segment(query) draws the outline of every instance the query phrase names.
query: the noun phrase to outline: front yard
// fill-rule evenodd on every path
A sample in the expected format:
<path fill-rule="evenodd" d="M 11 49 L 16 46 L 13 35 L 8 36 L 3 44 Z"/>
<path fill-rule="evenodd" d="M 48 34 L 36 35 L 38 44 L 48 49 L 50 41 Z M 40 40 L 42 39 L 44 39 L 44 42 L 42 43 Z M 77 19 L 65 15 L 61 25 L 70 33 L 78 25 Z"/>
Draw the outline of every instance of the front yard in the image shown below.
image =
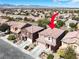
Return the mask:
<path fill-rule="evenodd" d="M 36 43 L 32 43 L 32 44 L 30 44 L 30 45 L 25 47 L 26 50 L 30 51 L 33 50 L 37 45 Z M 28 48 L 27 47 L 28 47 Z M 27 48 L 27 49 L 26 48 Z"/>

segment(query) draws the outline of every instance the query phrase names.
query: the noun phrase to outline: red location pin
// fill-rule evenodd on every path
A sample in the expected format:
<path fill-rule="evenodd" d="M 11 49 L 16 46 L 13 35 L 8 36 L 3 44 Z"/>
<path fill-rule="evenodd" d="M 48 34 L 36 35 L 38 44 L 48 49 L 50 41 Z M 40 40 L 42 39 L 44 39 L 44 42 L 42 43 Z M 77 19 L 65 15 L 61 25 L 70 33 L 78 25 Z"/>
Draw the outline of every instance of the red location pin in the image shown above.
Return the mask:
<path fill-rule="evenodd" d="M 50 28 L 53 28 L 51 29 L 55 28 L 54 19 L 55 21 L 56 15 L 57 17 L 59 13 L 57 12 L 56 11 L 54 15 L 53 13 L 51 20 L 49 24 L 48 24 Z"/>

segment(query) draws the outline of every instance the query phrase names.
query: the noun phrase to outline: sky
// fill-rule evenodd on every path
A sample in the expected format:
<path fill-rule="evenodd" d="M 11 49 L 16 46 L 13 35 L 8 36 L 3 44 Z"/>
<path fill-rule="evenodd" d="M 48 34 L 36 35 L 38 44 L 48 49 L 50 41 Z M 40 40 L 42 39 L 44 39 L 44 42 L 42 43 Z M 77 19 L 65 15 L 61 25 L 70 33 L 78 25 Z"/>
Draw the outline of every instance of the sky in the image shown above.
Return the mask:
<path fill-rule="evenodd" d="M 8 4 L 21 5 L 39 5 L 44 6 L 57 7 L 78 7 L 79 9 L 79 0 L 0 0 L 0 4 Z"/>

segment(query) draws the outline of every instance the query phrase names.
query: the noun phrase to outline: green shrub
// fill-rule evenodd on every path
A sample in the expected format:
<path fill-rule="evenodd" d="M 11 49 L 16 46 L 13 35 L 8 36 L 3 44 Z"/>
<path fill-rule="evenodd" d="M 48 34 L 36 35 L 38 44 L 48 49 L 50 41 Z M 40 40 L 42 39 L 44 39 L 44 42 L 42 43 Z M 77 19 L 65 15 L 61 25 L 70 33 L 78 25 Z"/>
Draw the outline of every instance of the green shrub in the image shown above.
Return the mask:
<path fill-rule="evenodd" d="M 7 39 L 10 40 L 15 40 L 16 39 L 15 35 L 11 35 L 13 34 L 9 35 Z"/>
<path fill-rule="evenodd" d="M 59 49 L 57 52 L 60 57 L 64 57 L 65 53 L 65 50 L 63 49 Z"/>
<path fill-rule="evenodd" d="M 58 22 L 57 20 L 56 27 L 57 28 L 59 28 L 63 26 L 64 24 L 64 22 L 60 20 Z"/>
<path fill-rule="evenodd" d="M 68 25 L 72 28 L 76 28 L 77 26 L 77 24 L 71 23 Z"/>
<path fill-rule="evenodd" d="M 5 32 L 6 30 L 10 30 L 10 26 L 6 24 L 2 24 L 0 27 L 0 31 Z"/>
<path fill-rule="evenodd" d="M 76 54 L 73 48 L 69 47 L 68 47 L 65 52 L 65 54 L 64 59 L 77 59 L 76 56 Z"/>
<path fill-rule="evenodd" d="M 48 59 L 53 59 L 55 57 L 51 54 L 49 54 L 47 58 Z"/>
<path fill-rule="evenodd" d="M 30 47 L 28 46 L 27 46 L 23 49 L 28 49 Z"/>

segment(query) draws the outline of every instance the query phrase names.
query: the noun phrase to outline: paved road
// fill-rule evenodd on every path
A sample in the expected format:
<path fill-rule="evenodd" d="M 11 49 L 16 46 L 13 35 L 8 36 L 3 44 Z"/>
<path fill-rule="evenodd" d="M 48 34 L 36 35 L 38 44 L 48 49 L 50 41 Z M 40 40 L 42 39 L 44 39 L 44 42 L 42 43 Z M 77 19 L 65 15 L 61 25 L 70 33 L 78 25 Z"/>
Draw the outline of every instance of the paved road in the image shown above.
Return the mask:
<path fill-rule="evenodd" d="M 18 48 L 14 47 L 8 43 L 4 41 L 1 39 L 0 40 L 0 59 L 33 59 L 31 56 L 20 51 Z"/>

